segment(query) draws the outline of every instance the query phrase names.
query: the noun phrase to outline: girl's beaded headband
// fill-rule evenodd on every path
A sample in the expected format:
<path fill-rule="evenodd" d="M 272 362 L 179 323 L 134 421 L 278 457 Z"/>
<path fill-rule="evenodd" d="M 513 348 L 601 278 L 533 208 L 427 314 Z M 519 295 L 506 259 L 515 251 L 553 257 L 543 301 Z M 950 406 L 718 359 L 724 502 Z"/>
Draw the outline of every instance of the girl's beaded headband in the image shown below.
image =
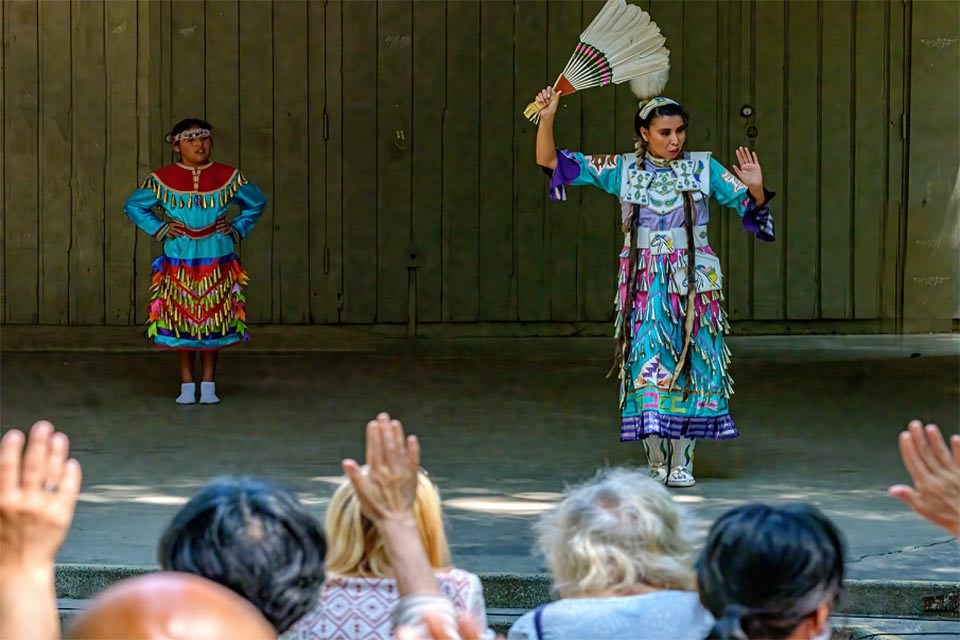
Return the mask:
<path fill-rule="evenodd" d="M 211 131 L 208 129 L 198 128 L 192 128 L 181 132 L 172 137 L 171 142 L 174 143 L 181 141 L 185 141 L 200 138 L 207 138 L 211 137 Z"/>

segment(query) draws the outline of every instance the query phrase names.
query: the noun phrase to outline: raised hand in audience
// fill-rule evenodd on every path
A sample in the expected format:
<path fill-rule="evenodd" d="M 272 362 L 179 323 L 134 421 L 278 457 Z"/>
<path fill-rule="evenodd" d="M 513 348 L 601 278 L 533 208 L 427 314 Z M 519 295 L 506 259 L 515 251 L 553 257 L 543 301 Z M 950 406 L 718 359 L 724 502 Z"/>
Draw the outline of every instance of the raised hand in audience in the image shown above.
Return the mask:
<path fill-rule="evenodd" d="M 960 435 L 951 435 L 949 448 L 936 424 L 924 425 L 918 420 L 913 420 L 899 437 L 899 446 L 904 465 L 915 486 L 896 485 L 889 488 L 889 494 L 905 502 L 922 517 L 947 530 L 955 536 L 960 536 Z"/>
<path fill-rule="evenodd" d="M 402 424 L 385 413 L 380 413 L 375 420 L 368 422 L 366 430 L 366 466 L 362 467 L 353 459 L 343 459 L 342 468 L 350 480 L 359 499 L 363 513 L 377 526 L 384 540 L 396 574 L 398 592 L 401 597 L 416 595 L 439 595 L 436 579 L 421 541 L 413 509 L 416 495 L 420 462 L 420 448 L 416 437 L 412 435 L 405 437 Z"/>
<path fill-rule="evenodd" d="M 0 638 L 58 638 L 60 630 L 56 604 L 54 573 L 55 557 L 69 530 L 81 485 L 81 469 L 77 460 L 68 460 L 69 440 L 65 434 L 57 433 L 49 422 L 41 421 L 33 425 L 27 438 L 18 430 L 8 431 L 0 441 L 0 612 Z"/>

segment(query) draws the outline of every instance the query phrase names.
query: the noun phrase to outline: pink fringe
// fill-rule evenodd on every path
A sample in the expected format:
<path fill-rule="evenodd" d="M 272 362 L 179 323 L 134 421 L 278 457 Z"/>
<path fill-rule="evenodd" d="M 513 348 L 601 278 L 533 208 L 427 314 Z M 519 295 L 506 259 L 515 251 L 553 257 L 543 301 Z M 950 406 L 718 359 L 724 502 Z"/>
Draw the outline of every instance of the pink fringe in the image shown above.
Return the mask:
<path fill-rule="evenodd" d="M 650 300 L 649 292 L 656 278 L 669 278 L 679 261 L 678 252 L 652 256 L 649 249 L 643 249 L 639 255 L 638 282 L 634 307 L 637 321 L 633 330 L 636 331 L 648 316 Z M 700 329 L 705 326 L 712 328 L 714 332 L 721 331 L 724 326 L 724 318 L 720 303 L 722 298 L 721 291 L 709 291 L 698 294 L 694 299 L 696 321 L 693 330 L 694 337 L 698 334 Z M 624 247 L 620 257 L 619 271 L 618 308 L 622 309 L 627 297 L 627 274 L 629 267 L 628 248 Z M 683 305 L 686 296 L 674 293 L 668 293 L 668 308 L 653 311 L 669 311 L 672 320 L 678 322 L 683 321 Z M 713 256 L 713 252 L 708 246 L 701 250 Z"/>

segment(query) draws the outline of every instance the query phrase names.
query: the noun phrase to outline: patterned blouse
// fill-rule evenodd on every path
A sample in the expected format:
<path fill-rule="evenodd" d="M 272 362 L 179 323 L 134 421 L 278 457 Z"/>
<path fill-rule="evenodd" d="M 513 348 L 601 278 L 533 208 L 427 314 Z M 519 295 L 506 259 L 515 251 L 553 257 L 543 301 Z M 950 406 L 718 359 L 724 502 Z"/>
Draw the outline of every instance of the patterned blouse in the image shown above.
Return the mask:
<path fill-rule="evenodd" d="M 324 583 L 317 606 L 282 636 L 283 640 L 393 640 L 391 614 L 399 600 L 395 580 L 386 578 L 331 578 Z M 477 575 L 454 568 L 436 573 L 440 590 L 452 601 L 455 612 L 471 612 L 486 629 L 486 614 L 481 583 Z"/>

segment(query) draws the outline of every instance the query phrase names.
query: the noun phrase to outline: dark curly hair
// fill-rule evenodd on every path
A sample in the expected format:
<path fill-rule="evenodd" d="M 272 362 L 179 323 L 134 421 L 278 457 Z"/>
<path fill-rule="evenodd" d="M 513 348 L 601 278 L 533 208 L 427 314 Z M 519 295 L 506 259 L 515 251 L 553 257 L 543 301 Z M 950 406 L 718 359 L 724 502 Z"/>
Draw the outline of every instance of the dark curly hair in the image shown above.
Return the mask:
<path fill-rule="evenodd" d="M 253 478 L 243 477 L 228 477 L 215 480 L 209 484 L 177 513 L 161 537 L 158 553 L 159 563 L 163 569 L 198 575 L 228 587 L 255 605 L 279 633 L 283 633 L 315 606 L 324 577 L 323 565 L 326 548 L 321 525 L 289 490 Z"/>

